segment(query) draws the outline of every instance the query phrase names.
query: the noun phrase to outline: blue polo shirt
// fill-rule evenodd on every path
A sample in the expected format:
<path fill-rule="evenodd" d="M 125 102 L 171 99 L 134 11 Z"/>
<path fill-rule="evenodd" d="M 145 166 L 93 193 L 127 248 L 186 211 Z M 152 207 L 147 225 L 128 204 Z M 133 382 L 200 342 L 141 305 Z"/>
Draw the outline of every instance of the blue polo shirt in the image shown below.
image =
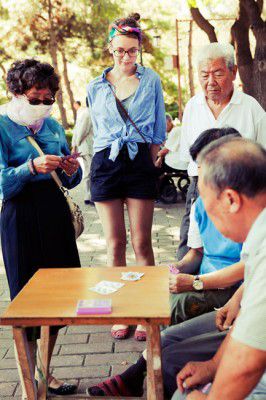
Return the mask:
<path fill-rule="evenodd" d="M 200 269 L 200 274 L 203 274 L 217 271 L 233 264 L 239 261 L 242 247 L 242 244 L 234 242 L 229 239 L 224 237 L 216 228 L 208 216 L 206 212 L 201 198 L 199 197 L 195 204 L 195 218 L 198 225 L 203 245 L 203 257 Z"/>

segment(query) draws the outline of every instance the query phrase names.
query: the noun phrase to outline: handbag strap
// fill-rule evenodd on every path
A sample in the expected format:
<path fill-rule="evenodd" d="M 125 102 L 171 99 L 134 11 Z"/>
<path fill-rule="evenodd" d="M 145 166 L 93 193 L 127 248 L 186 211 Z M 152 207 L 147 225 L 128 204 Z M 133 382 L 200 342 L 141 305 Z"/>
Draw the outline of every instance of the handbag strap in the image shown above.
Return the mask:
<path fill-rule="evenodd" d="M 146 144 L 147 142 L 144 136 L 136 125 L 134 121 L 132 119 L 128 113 L 128 112 L 116 95 L 112 87 L 111 85 L 111 90 L 115 98 L 121 109 L 124 113 L 127 118 L 128 118 L 130 122 L 133 126 L 144 141 Z"/>
<path fill-rule="evenodd" d="M 59 188 L 64 194 L 66 190 L 64 188 L 62 184 L 62 182 L 58 176 L 58 174 L 54 171 L 50 172 L 51 175 L 54 180 Z M 45 155 L 45 154 L 40 147 L 36 141 L 32 136 L 27 136 L 27 139 L 38 152 L 40 155 L 41 156 Z"/>

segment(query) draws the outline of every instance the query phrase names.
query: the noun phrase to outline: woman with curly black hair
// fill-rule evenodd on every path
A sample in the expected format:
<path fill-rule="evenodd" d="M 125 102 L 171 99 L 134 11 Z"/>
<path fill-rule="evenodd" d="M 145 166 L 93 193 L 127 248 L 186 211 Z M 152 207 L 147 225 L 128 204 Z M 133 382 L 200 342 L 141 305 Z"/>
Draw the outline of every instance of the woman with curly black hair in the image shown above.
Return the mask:
<path fill-rule="evenodd" d="M 0 116 L 0 197 L 3 201 L 1 213 L 1 237 L 3 256 L 10 291 L 11 301 L 39 268 L 53 268 L 80 267 L 80 263 L 70 211 L 64 196 L 52 178 L 50 173 L 55 170 L 65 187 L 72 188 L 79 184 L 82 174 L 78 161 L 72 158 L 62 161 L 62 156 L 70 154 L 63 128 L 58 122 L 50 117 L 52 108 L 59 85 L 59 78 L 51 65 L 31 59 L 16 61 L 8 72 L 7 83 L 12 99 L 7 105 L 5 115 Z M 48 384 L 50 392 L 58 394 L 69 394 L 74 392 L 76 387 L 59 381 L 49 375 Z M 27 331 L 32 357 L 32 361 L 35 365 L 36 338 L 40 334 L 29 327 Z M 45 155 L 41 156 L 27 137 L 33 137 Z M 55 343 L 57 335 L 57 329 L 52 330 L 50 354 Z M 26 398 L 25 388 L 22 387 L 22 398 Z"/>

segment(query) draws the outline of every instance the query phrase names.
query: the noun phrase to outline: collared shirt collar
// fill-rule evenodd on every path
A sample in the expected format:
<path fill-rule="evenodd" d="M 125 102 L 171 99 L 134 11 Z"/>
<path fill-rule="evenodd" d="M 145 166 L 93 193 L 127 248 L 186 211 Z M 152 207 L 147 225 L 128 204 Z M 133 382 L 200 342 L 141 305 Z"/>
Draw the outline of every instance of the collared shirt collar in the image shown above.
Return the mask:
<path fill-rule="evenodd" d="M 233 93 L 231 98 L 228 104 L 241 104 L 241 92 L 234 87 Z M 207 104 L 207 103 L 204 92 L 200 92 L 202 93 L 199 93 L 196 100 L 197 104 Z"/>
<path fill-rule="evenodd" d="M 30 135 L 30 133 L 29 129 L 25 126 L 20 125 L 11 120 L 6 114 L 4 117 L 4 119 L 5 117 L 8 124 L 9 125 L 11 125 L 10 134 L 12 135 L 12 139 L 15 143 L 26 137 Z"/>
<path fill-rule="evenodd" d="M 145 67 L 140 65 L 140 64 L 135 63 L 137 64 L 135 64 L 137 68 L 135 74 L 136 76 L 140 78 L 144 73 Z M 106 81 L 106 77 L 107 73 L 113 69 L 113 67 L 109 67 L 105 69 L 102 74 L 102 80 L 105 81 Z"/>
<path fill-rule="evenodd" d="M 266 218 L 266 208 L 263 209 L 263 210 L 258 216 L 252 225 L 247 237 L 243 245 L 241 256 L 242 259 L 246 259 L 249 255 L 254 249 L 259 249 L 263 239 L 265 235 L 265 228 Z"/>

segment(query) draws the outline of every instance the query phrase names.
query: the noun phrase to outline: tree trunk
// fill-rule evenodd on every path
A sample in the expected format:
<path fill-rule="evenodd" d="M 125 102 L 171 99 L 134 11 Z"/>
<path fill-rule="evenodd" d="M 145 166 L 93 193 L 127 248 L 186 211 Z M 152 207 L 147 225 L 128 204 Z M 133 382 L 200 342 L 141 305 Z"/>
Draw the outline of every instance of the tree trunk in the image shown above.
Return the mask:
<path fill-rule="evenodd" d="M 239 73 L 243 86 L 243 91 L 248 94 L 252 95 L 261 104 L 264 109 L 266 109 L 266 23 L 262 20 L 261 16 L 263 2 L 260 0 L 239 0 L 239 14 L 237 19 L 231 29 L 232 36 L 236 51 L 236 56 Z M 256 45 L 254 58 L 253 58 L 250 50 L 249 33 L 249 28 L 251 28 L 256 39 Z"/>
<path fill-rule="evenodd" d="M 74 121 L 76 121 L 76 111 L 74 107 L 74 98 L 73 93 L 68 75 L 67 58 L 66 60 L 65 52 L 63 48 L 61 48 L 61 52 L 63 64 L 63 73 L 65 85 L 67 90 L 70 102 L 71 107 L 73 114 Z"/>
<path fill-rule="evenodd" d="M 50 38 L 49 43 L 49 51 L 52 61 L 52 63 L 56 73 L 60 76 L 59 70 L 58 67 L 58 62 L 57 53 L 58 47 L 55 33 L 54 29 L 52 11 L 52 7 L 51 0 L 48 0 L 48 5 L 49 27 Z M 63 96 L 62 87 L 60 83 L 59 88 L 59 89 L 57 93 L 57 101 L 61 117 L 63 127 L 66 129 L 69 127 L 68 121 L 67 120 L 66 111 L 64 107 L 63 100 Z"/>
<path fill-rule="evenodd" d="M 189 76 L 189 82 L 190 92 L 190 96 L 193 97 L 195 93 L 194 82 L 193 66 L 192 59 L 192 44 L 193 26 L 193 21 L 190 21 L 189 34 L 188 53 L 188 58 Z"/>
<path fill-rule="evenodd" d="M 193 19 L 199 27 L 201 29 L 206 33 L 208 37 L 210 42 L 216 42 L 218 41 L 217 38 L 215 31 L 215 29 L 211 23 L 206 19 L 203 16 L 198 8 L 191 7 L 190 10 L 191 14 Z"/>

